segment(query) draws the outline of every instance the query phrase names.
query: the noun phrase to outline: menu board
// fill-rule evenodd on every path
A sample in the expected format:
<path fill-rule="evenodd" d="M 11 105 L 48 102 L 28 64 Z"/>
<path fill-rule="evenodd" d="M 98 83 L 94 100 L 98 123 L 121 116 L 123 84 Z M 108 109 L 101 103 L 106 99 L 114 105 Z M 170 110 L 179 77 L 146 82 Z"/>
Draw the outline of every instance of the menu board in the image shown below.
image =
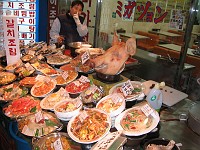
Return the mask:
<path fill-rule="evenodd" d="M 37 6 L 36 0 L 14 0 L 10 1 L 4 0 L 0 2 L 0 50 L 5 50 L 4 45 L 3 27 L 3 23 L 2 21 L 3 16 L 8 16 L 12 15 L 13 16 L 17 16 L 17 21 L 19 32 L 19 37 L 20 43 L 26 44 L 30 43 L 34 43 L 36 38 L 36 26 L 37 22 L 35 18 L 36 18 L 36 4 Z"/>

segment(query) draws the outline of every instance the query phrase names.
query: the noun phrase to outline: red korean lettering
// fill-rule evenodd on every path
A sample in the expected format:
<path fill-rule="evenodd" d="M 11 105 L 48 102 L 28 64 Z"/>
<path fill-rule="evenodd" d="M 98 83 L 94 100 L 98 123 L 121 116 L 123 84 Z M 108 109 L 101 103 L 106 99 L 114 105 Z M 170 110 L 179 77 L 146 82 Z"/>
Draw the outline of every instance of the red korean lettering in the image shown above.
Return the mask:
<path fill-rule="evenodd" d="M 24 9 L 24 3 L 20 2 L 19 3 L 18 8 L 20 9 Z"/>
<path fill-rule="evenodd" d="M 152 22 L 153 20 L 154 13 L 152 12 L 147 12 L 146 21 L 147 22 Z"/>
<path fill-rule="evenodd" d="M 30 18 L 29 21 L 30 24 L 34 24 L 36 22 L 34 20 L 36 19 Z"/>
<path fill-rule="evenodd" d="M 123 17 L 125 17 L 129 19 L 130 19 L 131 16 L 133 12 L 134 7 L 136 6 L 136 2 L 134 0 L 133 2 L 129 1 L 128 0 L 128 5 L 125 5 L 125 11 L 123 15 Z"/>
<path fill-rule="evenodd" d="M 35 5 L 36 4 L 32 3 L 30 4 L 29 5 L 29 9 L 31 10 L 35 10 Z"/>
<path fill-rule="evenodd" d="M 118 4 L 116 12 L 120 18 L 122 17 L 122 13 L 120 12 L 122 12 L 122 8 L 123 4 L 121 1 L 117 1 L 117 5 Z"/>
<path fill-rule="evenodd" d="M 18 22 L 21 24 L 23 24 L 23 22 L 25 22 L 24 18 L 18 18 Z"/>
<path fill-rule="evenodd" d="M 21 14 L 23 17 L 27 17 L 27 11 L 21 11 Z"/>
<path fill-rule="evenodd" d="M 15 16 L 19 16 L 19 10 L 14 10 L 13 13 Z"/>
<path fill-rule="evenodd" d="M 8 46 L 16 46 L 15 39 L 8 39 Z"/>
<path fill-rule="evenodd" d="M 29 11 L 29 16 L 31 17 L 35 17 L 35 11 Z"/>
<path fill-rule="evenodd" d="M 8 7 L 13 8 L 14 8 L 14 6 L 13 2 L 8 2 Z"/>
<path fill-rule="evenodd" d="M 11 56 L 15 56 L 16 54 L 16 48 L 9 48 L 9 53 Z"/>
<path fill-rule="evenodd" d="M 56 10 L 50 10 L 49 14 L 50 14 L 49 18 L 55 18 L 56 16 Z"/>
<path fill-rule="evenodd" d="M 15 37 L 15 34 L 14 29 L 8 29 L 7 32 L 7 36 L 14 37 Z"/>
<path fill-rule="evenodd" d="M 33 33 L 29 33 L 29 39 L 34 39 L 35 38 L 35 34 Z"/>
<path fill-rule="evenodd" d="M 7 28 L 14 28 L 14 20 L 12 19 L 10 20 L 6 19 L 6 22 Z"/>
<path fill-rule="evenodd" d="M 31 32 L 35 32 L 35 27 L 33 26 L 29 26 L 29 31 Z"/>
<path fill-rule="evenodd" d="M 21 33 L 21 37 L 25 39 L 27 38 L 27 33 Z"/>

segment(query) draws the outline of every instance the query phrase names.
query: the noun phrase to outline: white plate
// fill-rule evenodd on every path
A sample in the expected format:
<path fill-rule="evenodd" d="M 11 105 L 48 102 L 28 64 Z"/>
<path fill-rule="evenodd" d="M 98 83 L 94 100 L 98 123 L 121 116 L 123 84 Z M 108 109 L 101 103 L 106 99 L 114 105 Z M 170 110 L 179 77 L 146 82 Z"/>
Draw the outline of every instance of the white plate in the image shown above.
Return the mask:
<path fill-rule="evenodd" d="M 114 117 L 120 114 L 125 108 L 125 101 L 124 97 L 120 94 L 114 93 L 115 94 L 110 94 L 104 97 L 97 103 L 96 108 L 103 110 L 103 109 L 97 107 L 103 102 L 106 101 L 106 100 L 111 98 L 112 100 L 112 97 L 116 97 L 115 96 L 119 98 L 119 99 L 122 103 L 121 106 L 120 106 L 115 110 L 109 113 L 110 117 Z"/>
<path fill-rule="evenodd" d="M 76 117 L 80 115 L 82 112 L 81 110 L 81 113 L 80 111 L 78 115 L 73 117 L 74 118 L 71 118 L 67 126 L 67 131 L 69 135 L 72 139 L 78 143 L 87 144 L 94 143 L 102 139 L 108 134 L 111 127 L 111 119 L 109 115 L 103 111 L 95 108 L 92 108 L 92 110 L 97 111 L 103 113 L 107 115 L 107 122 L 109 125 L 105 132 L 102 136 L 97 139 L 89 141 L 85 141 L 81 140 L 74 135 L 71 131 L 72 126 L 71 128 L 71 126 Z"/>
<path fill-rule="evenodd" d="M 35 97 L 45 97 L 53 91 L 56 86 L 56 81 L 54 79 L 50 79 L 51 81 L 52 83 L 53 81 L 53 86 L 51 90 L 46 93 L 42 95 L 35 95 L 33 92 L 35 88 L 37 85 L 36 83 L 31 89 L 31 95 Z"/>
<path fill-rule="evenodd" d="M 134 88 L 137 87 L 138 87 L 142 88 L 142 92 L 141 90 L 140 94 L 134 95 L 124 99 L 127 101 L 133 101 L 139 98 L 140 100 L 143 95 L 144 98 L 144 92 L 145 88 L 141 82 L 137 81 L 131 81 L 132 84 Z M 116 92 L 115 91 L 117 87 L 120 87 L 125 83 L 123 82 L 120 83 L 114 86 L 109 90 L 109 94 L 118 93 Z M 122 94 L 124 97 L 123 93 L 119 93 Z"/>
<path fill-rule="evenodd" d="M 121 125 L 121 121 L 123 117 L 127 114 L 127 112 L 133 109 L 139 109 L 142 107 L 136 106 L 138 107 L 133 107 L 129 109 L 128 109 L 120 114 L 120 115 L 117 116 L 115 122 L 115 127 L 118 131 L 122 131 L 123 133 L 124 134 L 128 136 L 139 136 L 150 132 L 158 125 L 160 118 L 158 112 L 154 110 L 153 115 L 153 120 L 151 125 L 147 128 L 143 130 L 137 131 L 128 131 L 124 130 L 122 126 Z"/>

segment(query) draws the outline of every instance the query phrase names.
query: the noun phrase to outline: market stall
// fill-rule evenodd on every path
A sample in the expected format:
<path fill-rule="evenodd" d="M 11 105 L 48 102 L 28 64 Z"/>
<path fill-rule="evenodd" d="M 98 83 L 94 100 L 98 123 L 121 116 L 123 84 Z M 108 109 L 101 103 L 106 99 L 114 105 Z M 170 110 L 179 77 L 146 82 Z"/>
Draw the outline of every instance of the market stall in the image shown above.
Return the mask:
<path fill-rule="evenodd" d="M 104 54 L 108 57 L 109 53 L 97 48 L 93 48 L 79 49 L 75 51 L 78 56 L 74 58 L 69 56 L 63 55 L 63 49 L 49 46 L 41 42 L 25 46 L 20 49 L 25 49 L 25 53 L 17 63 L 5 66 L 2 66 L 1 72 L 0 85 L 2 113 L 9 120 L 9 131 L 26 142 L 30 149 L 57 148 L 68 149 L 98 149 L 102 148 L 119 149 L 122 147 L 125 149 L 137 149 L 144 148 L 145 142 L 155 138 L 159 137 L 160 126 L 163 129 L 163 123 L 160 124 L 162 109 L 159 114 L 146 100 L 146 96 L 149 92 L 155 86 L 155 82 L 147 86 L 144 81 L 132 81 L 121 74 L 127 65 L 136 64 L 128 57 L 123 55 L 125 62 L 118 61 L 118 66 L 114 66 L 108 59 L 104 60 Z M 176 143 L 172 143 L 171 148 L 177 149 Z M 11 132 L 13 127 L 17 127 L 17 132 Z M 16 142 L 18 149 L 22 148 L 20 143 Z M 162 88 L 163 92 L 167 92 L 165 88 Z M 171 136 L 168 140 L 174 140 Z M 110 65 L 112 69 L 106 68 Z M 134 52 L 127 52 L 134 54 Z M 177 140 L 176 142 L 182 142 Z"/>

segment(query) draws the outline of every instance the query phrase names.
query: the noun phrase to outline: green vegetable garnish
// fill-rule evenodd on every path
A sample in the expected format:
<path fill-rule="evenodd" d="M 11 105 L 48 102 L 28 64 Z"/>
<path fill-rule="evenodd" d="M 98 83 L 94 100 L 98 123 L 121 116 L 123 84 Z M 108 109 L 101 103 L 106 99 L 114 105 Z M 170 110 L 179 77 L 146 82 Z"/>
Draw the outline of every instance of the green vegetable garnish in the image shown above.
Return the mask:
<path fill-rule="evenodd" d="M 31 113 L 36 112 L 37 109 L 36 106 L 34 107 L 30 110 Z"/>
<path fill-rule="evenodd" d="M 125 124 L 125 127 L 129 129 L 129 125 L 127 124 Z"/>
<path fill-rule="evenodd" d="M 10 92 L 14 89 L 12 88 L 10 88 L 6 89 L 5 87 L 4 91 L 6 92 Z"/>
<path fill-rule="evenodd" d="M 35 136 L 38 136 L 39 134 L 39 129 L 36 129 Z"/>
<path fill-rule="evenodd" d="M 139 88 L 133 88 L 135 89 L 131 92 L 141 92 L 143 90 Z"/>
<path fill-rule="evenodd" d="M 56 126 L 58 125 L 54 122 L 48 119 L 45 119 L 45 122 L 46 126 Z"/>

